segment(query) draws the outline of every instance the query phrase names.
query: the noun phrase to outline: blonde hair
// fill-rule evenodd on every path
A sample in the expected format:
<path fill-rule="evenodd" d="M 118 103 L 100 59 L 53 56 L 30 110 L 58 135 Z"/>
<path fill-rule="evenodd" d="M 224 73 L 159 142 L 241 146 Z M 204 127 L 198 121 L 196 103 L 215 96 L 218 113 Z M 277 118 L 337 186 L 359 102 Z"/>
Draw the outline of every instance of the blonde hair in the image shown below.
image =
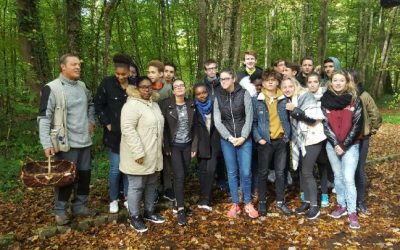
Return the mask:
<path fill-rule="evenodd" d="M 281 88 L 282 86 L 284 81 L 288 80 L 289 81 L 293 84 L 294 88 L 293 96 L 298 96 L 304 93 L 305 92 L 307 92 L 307 89 L 301 86 L 299 82 L 295 78 L 286 76 L 282 79 L 281 84 Z"/>
<path fill-rule="evenodd" d="M 335 71 L 332 75 L 329 81 L 328 88 L 331 91 L 337 95 L 342 95 L 340 94 L 346 93 L 350 94 L 352 97 L 352 101 L 354 101 L 357 97 L 357 88 L 354 82 L 352 81 L 347 73 L 343 71 Z M 335 75 L 341 75 L 345 77 L 346 81 L 345 87 L 343 91 L 340 93 L 336 92 L 332 87 L 332 80 Z"/>

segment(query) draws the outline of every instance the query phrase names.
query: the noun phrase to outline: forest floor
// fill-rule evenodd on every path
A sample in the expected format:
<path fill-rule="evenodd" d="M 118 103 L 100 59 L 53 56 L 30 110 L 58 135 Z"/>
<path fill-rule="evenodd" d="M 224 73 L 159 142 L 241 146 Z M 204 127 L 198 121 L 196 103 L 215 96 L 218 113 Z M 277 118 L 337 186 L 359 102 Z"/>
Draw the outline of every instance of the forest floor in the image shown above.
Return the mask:
<path fill-rule="evenodd" d="M 186 193 L 193 215 L 189 217 L 186 227 L 179 226 L 171 208 L 160 210 L 167 222 L 158 225 L 147 223 L 149 231 L 140 235 L 129 227 L 129 221 L 111 223 L 81 231 L 73 230 L 45 239 L 38 238 L 34 233 L 37 228 L 55 224 L 51 211 L 52 205 L 52 190 L 48 188 L 44 189 L 25 189 L 25 195 L 18 204 L 0 201 L 0 235 L 14 233 L 16 241 L 8 248 L 13 249 L 144 249 L 193 249 L 226 248 L 287 249 L 291 247 L 313 249 L 357 249 L 361 248 L 372 249 L 400 249 L 400 160 L 396 160 L 376 163 L 367 165 L 368 187 L 367 202 L 371 215 L 360 215 L 361 230 L 349 230 L 347 216 L 340 219 L 333 219 L 327 216 L 335 205 L 335 194 L 330 195 L 330 206 L 322 209 L 319 219 L 310 221 L 299 215 L 283 216 L 275 208 L 272 195 L 273 187 L 269 183 L 269 216 L 251 219 L 244 213 L 233 219 L 227 219 L 226 212 L 231 203 L 228 195 L 216 189 L 213 210 L 210 214 L 197 208 L 196 203 L 199 198 L 199 188 L 197 178 L 190 179 Z M 378 133 L 371 139 L 369 159 L 375 159 L 400 153 L 400 125 L 384 123 Z M 103 180 L 94 180 L 90 200 L 90 207 L 99 208 L 102 213 L 107 214 L 108 205 L 107 182 Z M 294 209 L 300 205 L 297 181 L 289 187 L 286 198 L 290 207 Z"/>

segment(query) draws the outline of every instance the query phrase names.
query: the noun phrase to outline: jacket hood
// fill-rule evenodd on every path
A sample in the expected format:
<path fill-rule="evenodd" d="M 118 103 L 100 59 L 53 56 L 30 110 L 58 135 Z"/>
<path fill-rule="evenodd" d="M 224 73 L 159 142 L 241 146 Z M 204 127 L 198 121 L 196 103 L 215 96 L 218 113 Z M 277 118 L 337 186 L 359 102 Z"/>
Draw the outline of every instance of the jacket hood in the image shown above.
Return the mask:
<path fill-rule="evenodd" d="M 282 92 L 278 87 L 277 92 L 277 94 L 275 98 L 277 98 L 279 100 L 285 99 L 286 98 L 285 94 L 284 96 Z M 262 91 L 258 94 L 257 99 L 258 100 L 262 100 L 262 101 L 266 100 L 266 97 Z"/>
<path fill-rule="evenodd" d="M 340 60 L 339 62 L 338 58 L 334 57 L 329 57 L 329 59 L 331 59 L 334 63 L 335 71 L 337 71 L 341 70 Z"/>
<path fill-rule="evenodd" d="M 145 101 L 147 100 L 142 99 L 138 90 L 137 87 L 133 86 L 128 86 L 126 90 L 127 93 L 129 98 L 134 98 L 140 100 Z M 158 93 L 154 92 L 153 92 L 150 98 L 151 101 L 157 102 L 159 99 L 160 95 Z"/>
<path fill-rule="evenodd" d="M 207 84 L 211 84 L 220 85 L 220 74 L 218 73 L 216 73 L 216 77 L 215 79 L 211 81 L 209 80 L 207 74 L 204 78 L 204 83 Z"/>

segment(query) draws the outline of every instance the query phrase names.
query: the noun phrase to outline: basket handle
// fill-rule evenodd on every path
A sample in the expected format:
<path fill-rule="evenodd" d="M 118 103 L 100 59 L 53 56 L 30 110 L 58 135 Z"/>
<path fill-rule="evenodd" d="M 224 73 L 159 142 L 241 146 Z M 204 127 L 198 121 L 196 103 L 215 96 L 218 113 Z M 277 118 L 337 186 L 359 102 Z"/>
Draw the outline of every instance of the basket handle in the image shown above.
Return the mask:
<path fill-rule="evenodd" d="M 51 157 L 49 154 L 48 159 L 48 175 L 52 174 L 51 173 Z"/>

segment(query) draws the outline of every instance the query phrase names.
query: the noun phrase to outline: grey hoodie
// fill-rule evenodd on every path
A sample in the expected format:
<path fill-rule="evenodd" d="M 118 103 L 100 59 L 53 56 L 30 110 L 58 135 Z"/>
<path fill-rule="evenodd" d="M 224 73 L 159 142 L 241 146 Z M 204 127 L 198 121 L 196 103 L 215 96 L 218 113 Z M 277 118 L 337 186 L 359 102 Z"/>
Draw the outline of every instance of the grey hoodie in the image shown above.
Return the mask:
<path fill-rule="evenodd" d="M 92 145 L 92 141 L 88 129 L 88 121 L 95 125 L 94 107 L 91 96 L 89 91 L 85 90 L 79 85 L 77 81 L 70 80 L 66 78 L 61 74 L 60 74 L 59 78 L 53 81 L 61 81 L 64 94 L 66 98 L 67 110 L 67 126 L 69 143 L 71 148 L 83 148 Z M 41 96 L 41 102 L 37 119 L 39 124 L 39 133 L 40 141 L 44 149 L 52 147 L 52 144 L 50 138 L 51 122 L 53 118 L 54 111 L 56 104 L 56 97 L 51 91 L 50 87 L 47 85 L 42 89 Z"/>
<path fill-rule="evenodd" d="M 337 71 L 341 70 L 340 60 L 339 62 L 338 58 L 334 57 L 327 57 L 332 60 L 334 64 L 334 70 Z M 328 76 L 324 73 L 322 80 L 323 81 L 323 85 L 326 86 L 327 86 L 327 84 L 329 80 Z"/>

